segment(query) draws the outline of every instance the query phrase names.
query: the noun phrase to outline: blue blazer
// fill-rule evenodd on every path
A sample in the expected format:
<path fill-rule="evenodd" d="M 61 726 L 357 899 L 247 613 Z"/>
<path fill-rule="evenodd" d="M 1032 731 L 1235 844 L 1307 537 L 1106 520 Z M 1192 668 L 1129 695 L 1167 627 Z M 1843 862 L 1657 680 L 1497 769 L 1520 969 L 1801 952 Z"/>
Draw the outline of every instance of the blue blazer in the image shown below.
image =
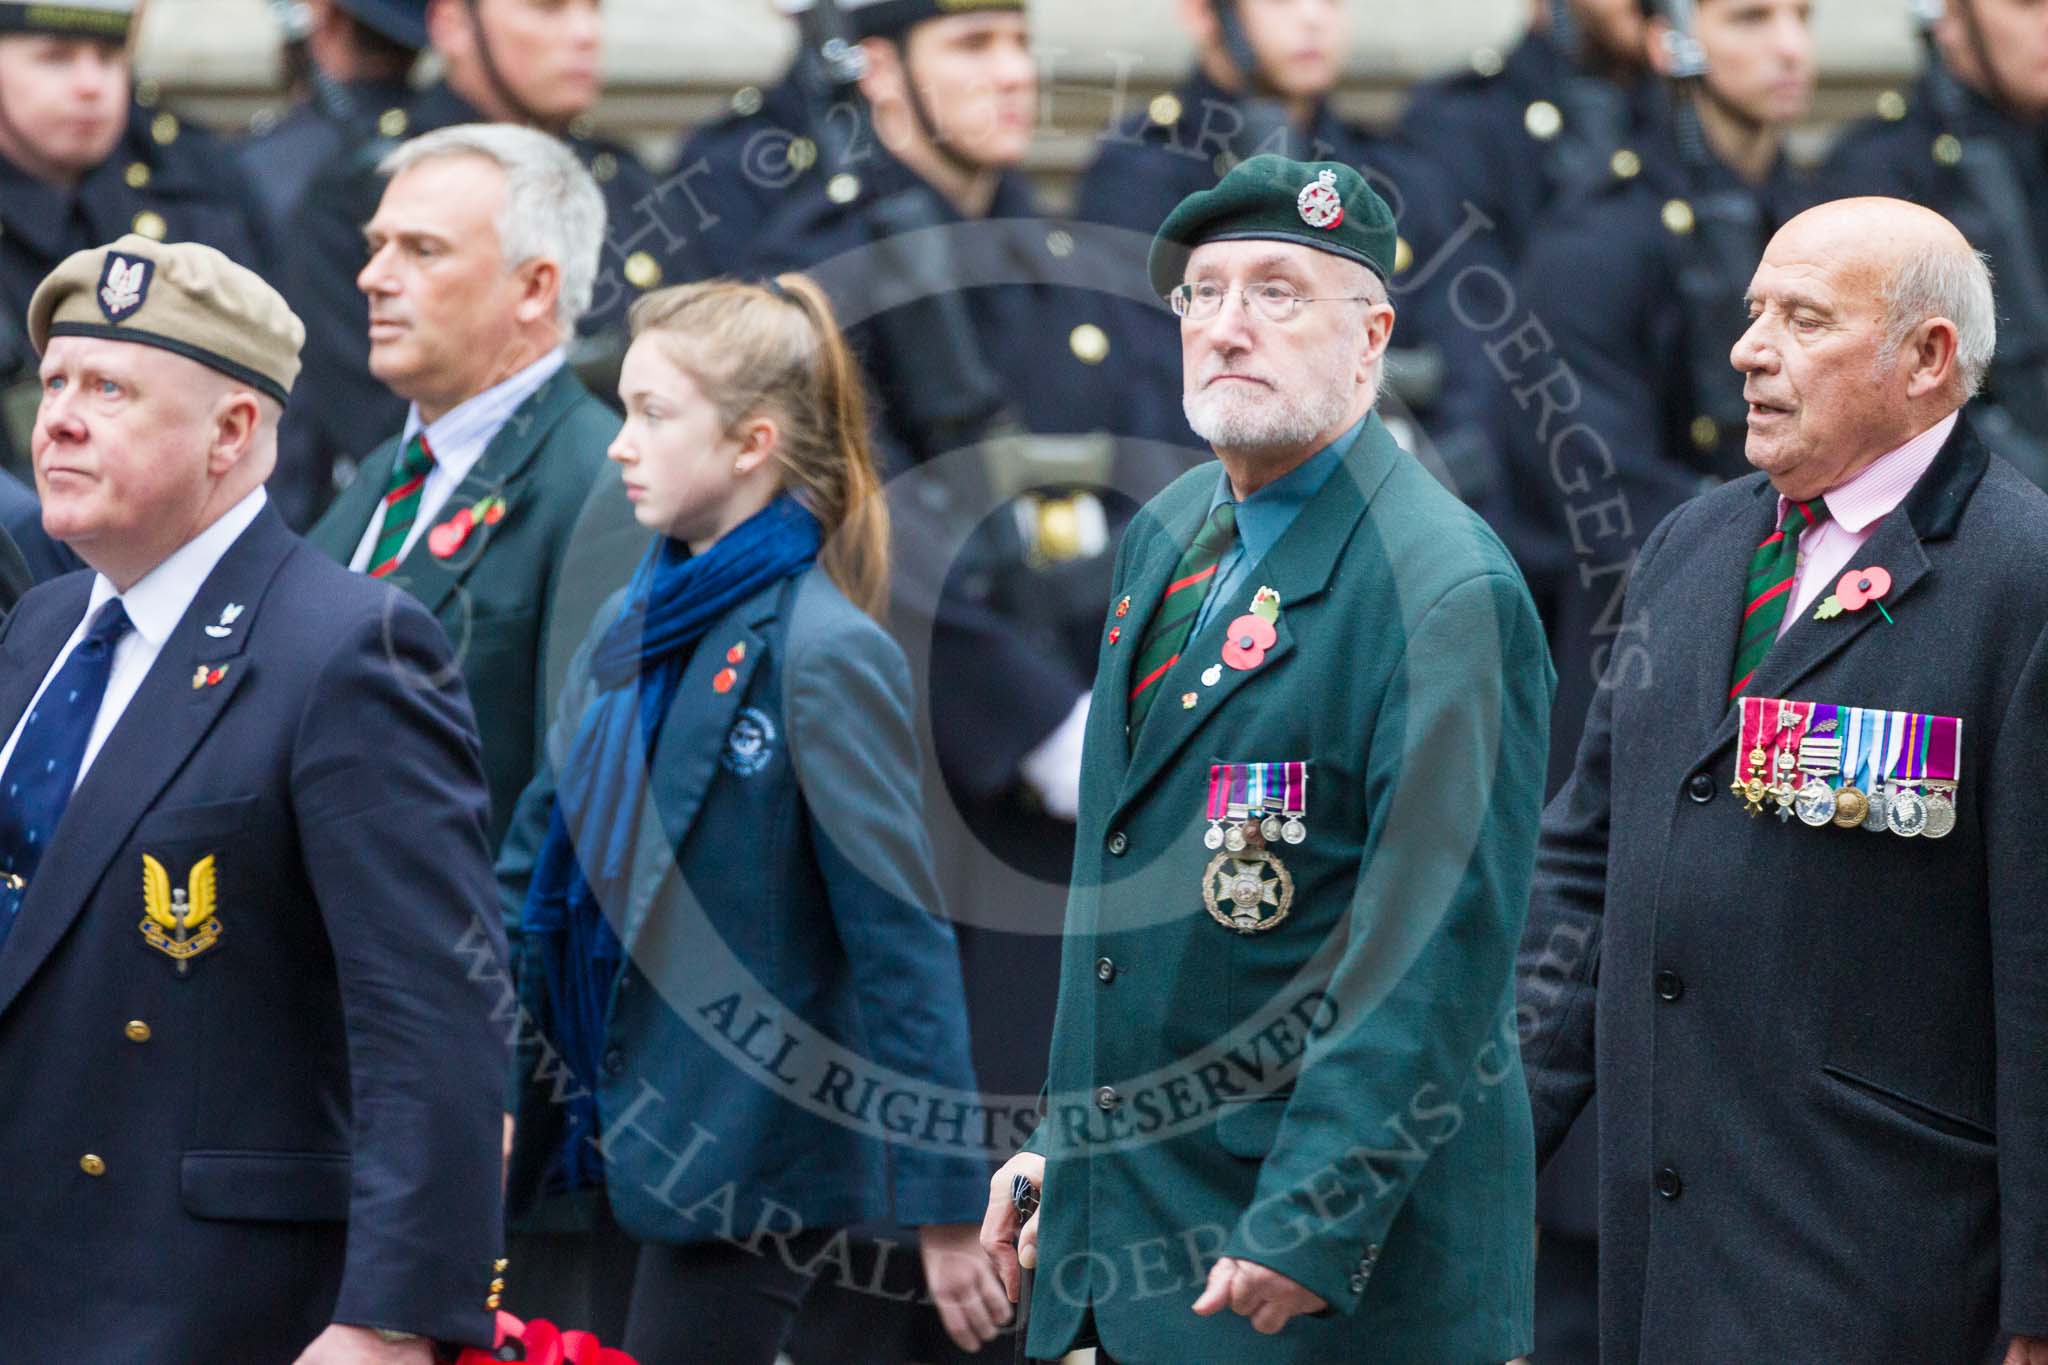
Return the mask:
<path fill-rule="evenodd" d="M 493 1323 L 486 1306 L 501 1241 L 500 1110 L 505 1046 L 486 979 L 502 961 L 485 838 L 485 794 L 473 724 L 440 629 L 408 596 L 349 574 L 302 544 L 268 508 L 219 561 L 77 789 L 0 955 L 0 1168 L 10 1173 L 0 1239 L 0 1360 L 289 1362 L 332 1320 L 488 1345 Z M 33 590 L 0 630 L 0 736 L 12 730 L 87 606 L 92 578 L 79 573 Z M 146 855 L 200 901 L 199 863 L 213 858 L 218 944 L 179 967 L 144 936 Z M 230 604 L 244 608 L 225 635 L 212 634 Z"/>
<path fill-rule="evenodd" d="M 514 1106 L 520 1123 L 510 1177 L 509 1211 L 529 1226 L 560 1225 L 576 1201 L 541 1201 L 542 1175 L 564 1127 L 563 1094 L 594 1083 L 613 1215 L 636 1240 L 678 1244 L 771 1231 L 840 1227 L 888 1217 L 909 1225 L 980 1220 L 988 1197 L 985 1116 L 978 1112 L 956 942 L 940 908 L 924 821 L 908 665 L 894 641 L 843 596 L 821 568 L 747 599 L 708 632 L 685 669 L 653 762 L 627 905 L 606 907 L 629 957 L 610 998 L 600 1077 L 575 1078 L 557 1055 L 531 943 L 518 930 L 528 882 L 552 809 L 556 773 L 594 696 L 587 643 L 573 666 L 540 774 L 522 798 L 499 861 L 500 881 L 524 1008 L 515 1049 Z M 600 614 L 592 642 L 618 613 L 621 597 Z"/>

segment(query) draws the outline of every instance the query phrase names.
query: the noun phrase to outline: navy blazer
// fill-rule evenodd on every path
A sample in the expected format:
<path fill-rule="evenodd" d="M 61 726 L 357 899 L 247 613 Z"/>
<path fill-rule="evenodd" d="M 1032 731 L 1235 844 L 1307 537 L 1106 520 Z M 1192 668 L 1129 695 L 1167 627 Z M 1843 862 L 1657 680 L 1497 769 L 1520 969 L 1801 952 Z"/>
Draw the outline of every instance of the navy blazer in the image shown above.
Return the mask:
<path fill-rule="evenodd" d="M 218 562 L 76 791 L 0 956 L 0 1167 L 10 1172 L 0 1250 L 0 1360 L 289 1362 L 332 1320 L 488 1345 L 494 1323 L 485 1305 L 500 1244 L 500 1115 L 505 1044 L 479 976 L 502 959 L 484 833 L 485 797 L 473 724 L 439 627 L 407 597 L 345 571 L 303 545 L 268 507 Z M 92 578 L 80 573 L 33 590 L 0 630 L 0 735 L 11 730 L 86 609 Z M 145 941 L 145 855 L 184 890 L 201 860 L 215 859 L 219 943 L 179 966 Z M 211 634 L 231 604 L 244 608 L 224 634 Z"/>
<path fill-rule="evenodd" d="M 940 908 L 922 810 L 908 664 L 891 638 L 816 569 L 745 600 L 707 633 L 688 664 L 658 741 L 627 904 L 606 909 L 629 955 L 610 998 L 600 1077 L 574 1078 L 555 1055 L 531 940 L 519 934 L 520 913 L 554 800 L 554 780 L 593 697 L 588 642 L 574 665 L 541 773 L 522 798 L 499 861 L 501 888 L 526 1011 L 515 1053 L 516 1144 L 508 1195 L 513 1216 L 546 1223 L 571 1200 L 540 1208 L 543 1167 L 559 1141 L 569 1088 L 595 1083 L 613 1214 L 636 1240 L 674 1244 L 856 1224 L 889 1216 L 906 1225 L 979 1221 L 988 1199 L 987 1116 L 978 1107 L 955 938 Z M 600 615 L 593 642 L 618 612 L 618 600 Z"/>
<path fill-rule="evenodd" d="M 1749 557 L 1778 516 L 1774 490 L 1757 474 L 1684 504 L 1649 536 L 1626 594 L 1624 643 L 1594 704 L 1572 778 L 1546 812 L 1520 975 L 1521 1027 L 1539 1157 L 1547 1157 L 1597 1085 L 1600 1102 L 1601 1360 L 1616 1362 L 1831 1361 L 1998 1362 L 2008 1334 L 2048 1335 L 2048 857 L 2042 857 L 2038 790 L 2048 763 L 2048 498 L 1984 449 L 1966 417 L 1904 503 L 1881 520 L 1851 565 L 1887 567 L 1894 579 L 1885 606 L 1818 620 L 1808 606 L 1764 661 L 1749 694 L 1961 717 L 1964 749 L 1954 834 L 1939 841 L 1749 817 L 1728 790 L 1737 767 L 1739 710 L 1727 700 Z"/>

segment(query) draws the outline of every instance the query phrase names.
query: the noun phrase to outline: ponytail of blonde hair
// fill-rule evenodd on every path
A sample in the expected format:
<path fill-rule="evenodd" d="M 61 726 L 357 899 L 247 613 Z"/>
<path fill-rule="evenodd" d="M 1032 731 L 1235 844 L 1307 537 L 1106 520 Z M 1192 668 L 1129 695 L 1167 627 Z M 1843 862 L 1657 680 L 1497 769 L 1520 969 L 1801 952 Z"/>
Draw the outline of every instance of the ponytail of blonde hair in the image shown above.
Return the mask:
<path fill-rule="evenodd" d="M 889 586 L 889 516 L 870 444 L 864 383 L 825 292 L 806 276 L 789 272 L 762 284 L 716 280 L 674 287 L 647 295 L 631 310 L 632 337 L 658 335 L 668 358 L 693 377 L 729 429 L 754 416 L 771 418 L 780 430 L 775 455 L 783 486 L 819 519 L 825 535 L 821 563 L 847 598 L 877 620 L 885 613 Z"/>

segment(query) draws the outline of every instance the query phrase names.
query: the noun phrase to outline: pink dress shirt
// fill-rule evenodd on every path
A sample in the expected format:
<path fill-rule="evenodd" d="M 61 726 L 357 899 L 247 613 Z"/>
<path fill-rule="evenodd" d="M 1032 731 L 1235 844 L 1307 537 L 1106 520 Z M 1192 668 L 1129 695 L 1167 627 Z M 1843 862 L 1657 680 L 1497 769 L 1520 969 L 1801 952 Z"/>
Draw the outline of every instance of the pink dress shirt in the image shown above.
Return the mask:
<path fill-rule="evenodd" d="M 1952 413 L 1932 428 L 1882 456 L 1845 483 L 1823 495 L 1831 517 L 1802 535 L 1792 604 L 1779 628 L 1779 639 L 1821 599 L 1832 593 L 1841 575 L 1849 569 L 1870 567 L 1853 561 L 1882 518 L 1897 508 L 1930 466 L 1956 426 L 1958 415 Z M 1781 522 L 1790 505 L 1781 495 L 1777 503 Z"/>

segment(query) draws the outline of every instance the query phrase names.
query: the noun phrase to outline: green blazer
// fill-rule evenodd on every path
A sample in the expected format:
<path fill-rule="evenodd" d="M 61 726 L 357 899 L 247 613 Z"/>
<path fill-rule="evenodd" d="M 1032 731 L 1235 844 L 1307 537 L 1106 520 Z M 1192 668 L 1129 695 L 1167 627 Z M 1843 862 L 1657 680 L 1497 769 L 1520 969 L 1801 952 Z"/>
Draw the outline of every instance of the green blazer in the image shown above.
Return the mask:
<path fill-rule="evenodd" d="M 1217 487 L 1214 465 L 1188 473 L 1141 511 L 1120 548 L 1093 698 L 1045 1119 L 1031 1144 L 1048 1158 L 1029 1346 L 1033 1357 L 1057 1358 L 1093 1328 L 1119 1362 L 1215 1365 L 1258 1361 L 1460 1365 L 1504 1361 L 1532 1347 L 1534 1173 L 1530 1118 L 1516 1040 L 1512 970 L 1530 888 L 1555 677 L 1524 581 L 1496 537 L 1398 446 L 1375 416 L 1238 594 L 1188 643 L 1134 744 L 1126 736 L 1135 648 Z M 1307 838 L 1251 870 L 1288 914 L 1265 931 L 1242 933 L 1213 917 L 1203 898 L 1211 868 L 1236 869 L 1204 840 L 1211 765 L 1307 762 Z M 1236 1314 L 1200 1319 L 1189 1311 L 1218 1255 L 1242 1257 L 1284 1272 L 1332 1306 L 1267 1338 Z M 1281 596 L 1275 643 L 1248 669 L 1222 662 L 1232 626 L 1264 586 Z"/>
<path fill-rule="evenodd" d="M 476 716 L 492 804 L 491 847 L 498 847 L 520 793 L 533 777 L 548 718 L 572 654 L 606 596 L 623 584 L 648 538 L 635 524 L 620 480 L 605 471 L 606 453 L 622 424 L 565 366 L 512 415 L 434 519 L 437 526 L 491 497 L 503 498 L 506 510 L 495 525 L 478 525 L 452 556 L 437 557 L 423 534 L 388 581 L 419 599 L 437 618 L 454 646 Z M 387 485 L 401 445 L 395 437 L 363 463 L 355 479 L 307 535 L 315 546 L 344 564 L 351 559 Z"/>

